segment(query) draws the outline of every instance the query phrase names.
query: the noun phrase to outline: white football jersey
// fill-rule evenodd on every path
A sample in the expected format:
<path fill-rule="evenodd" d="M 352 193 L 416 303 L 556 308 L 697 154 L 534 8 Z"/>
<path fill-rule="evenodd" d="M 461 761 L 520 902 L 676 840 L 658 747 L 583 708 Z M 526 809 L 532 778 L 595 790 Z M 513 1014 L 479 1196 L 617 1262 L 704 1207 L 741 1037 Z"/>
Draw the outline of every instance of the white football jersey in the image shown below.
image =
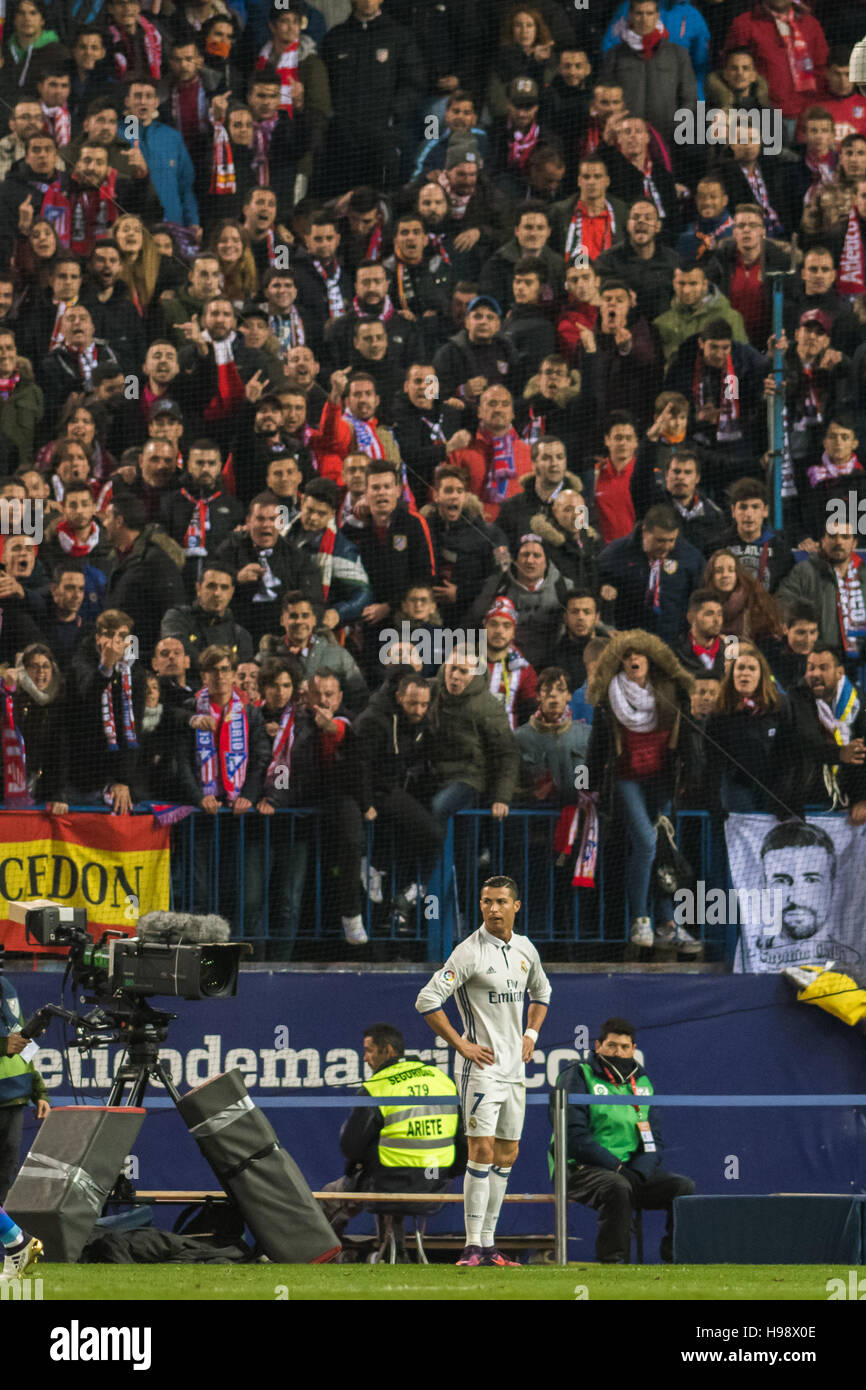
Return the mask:
<path fill-rule="evenodd" d="M 416 998 L 416 1008 L 422 1015 L 439 1010 L 453 994 L 464 1026 L 464 1037 L 493 1050 L 495 1062 L 483 1068 L 483 1075 L 491 1081 L 525 1082 L 525 1069 L 521 1056 L 524 1027 L 524 1002 L 549 1004 L 552 987 L 542 968 L 537 949 L 527 937 L 514 933 L 507 944 L 492 935 L 483 926 L 456 947 L 442 968 L 434 974 Z"/>

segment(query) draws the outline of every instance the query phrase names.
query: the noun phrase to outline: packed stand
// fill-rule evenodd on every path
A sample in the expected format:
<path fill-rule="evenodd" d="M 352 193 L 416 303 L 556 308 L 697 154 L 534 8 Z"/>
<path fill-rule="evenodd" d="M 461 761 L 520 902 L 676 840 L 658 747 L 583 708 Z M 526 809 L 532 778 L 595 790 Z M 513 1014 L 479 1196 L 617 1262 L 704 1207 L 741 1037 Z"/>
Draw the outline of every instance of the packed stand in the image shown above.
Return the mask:
<path fill-rule="evenodd" d="M 866 570 L 856 549 L 866 476 L 856 454 L 866 426 L 866 99 L 850 82 L 849 52 L 866 30 L 864 6 L 711 0 L 676 5 L 435 0 L 236 0 L 20 1 L 6 14 L 0 90 L 0 623 L 5 807 L 152 809 L 197 815 L 191 906 L 218 903 L 269 958 L 288 959 L 301 947 L 314 866 L 325 881 L 327 951 L 366 945 L 371 901 L 390 941 L 413 932 L 456 812 L 487 811 L 455 845 L 456 868 L 524 862 L 518 811 L 543 810 L 568 949 L 573 896 L 586 895 L 586 939 L 701 953 L 654 875 L 657 818 L 680 808 L 795 816 L 816 805 L 866 822 L 861 663 L 866 621 Z M 620 881 L 601 914 L 598 845 Z M 773 335 L 773 277 L 783 283 L 783 332 Z"/>

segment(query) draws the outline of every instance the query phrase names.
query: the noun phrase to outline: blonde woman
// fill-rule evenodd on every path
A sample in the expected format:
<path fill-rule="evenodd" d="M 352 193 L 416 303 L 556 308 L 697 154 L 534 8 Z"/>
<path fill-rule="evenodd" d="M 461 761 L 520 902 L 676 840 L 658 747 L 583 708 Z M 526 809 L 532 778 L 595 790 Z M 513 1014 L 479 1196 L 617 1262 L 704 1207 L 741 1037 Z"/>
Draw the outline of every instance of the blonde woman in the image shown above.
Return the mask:
<path fill-rule="evenodd" d="M 236 220 L 227 219 L 218 223 L 209 241 L 208 249 L 216 255 L 223 275 L 223 292 L 238 309 L 258 292 L 259 277 L 247 234 Z"/>

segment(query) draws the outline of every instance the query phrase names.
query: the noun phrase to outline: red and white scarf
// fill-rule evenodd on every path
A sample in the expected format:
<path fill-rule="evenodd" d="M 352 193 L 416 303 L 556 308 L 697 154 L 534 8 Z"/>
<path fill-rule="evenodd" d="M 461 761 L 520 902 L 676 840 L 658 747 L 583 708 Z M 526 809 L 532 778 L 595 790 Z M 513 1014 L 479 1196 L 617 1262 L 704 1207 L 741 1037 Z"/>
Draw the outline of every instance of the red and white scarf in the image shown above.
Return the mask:
<path fill-rule="evenodd" d="M 451 216 L 456 220 L 460 220 L 464 217 L 472 195 L 458 195 L 452 187 L 446 170 L 440 170 L 437 180 L 440 184 L 448 199 Z"/>
<path fill-rule="evenodd" d="M 121 694 L 123 723 L 126 748 L 138 748 L 133 707 L 131 667 L 127 661 L 122 661 L 118 667 L 121 677 Z M 118 752 L 118 745 L 112 693 L 113 672 L 103 688 L 101 699 L 101 708 L 103 729 L 108 747 L 110 752 Z"/>
<path fill-rule="evenodd" d="M 379 313 L 374 315 L 371 310 L 364 307 L 356 295 L 352 301 L 352 307 L 355 314 L 360 318 L 376 318 L 381 322 L 386 322 L 394 315 L 395 311 L 393 303 L 389 295 L 386 293 L 382 309 Z"/>
<path fill-rule="evenodd" d="M 339 262 L 335 260 L 330 274 L 320 260 L 314 259 L 312 263 L 325 283 L 327 296 L 329 318 L 341 317 L 346 311 L 345 300 L 340 286 L 341 268 Z"/>
<path fill-rule="evenodd" d="M 815 487 L 822 483 L 832 481 L 841 477 L 864 471 L 855 453 L 843 465 L 837 465 L 833 463 L 825 450 L 819 464 L 808 468 L 807 475 L 811 486 Z"/>
<path fill-rule="evenodd" d="M 856 553 L 852 553 L 844 577 L 836 571 L 837 597 L 837 613 L 843 644 L 846 651 L 856 649 L 857 643 L 849 638 L 848 633 L 852 630 L 860 630 L 866 627 L 866 604 L 858 576 L 862 561 Z"/>
<path fill-rule="evenodd" d="M 583 825 L 579 849 L 575 862 L 572 887 L 595 887 L 599 836 L 598 831 L 597 793 L 579 792 L 577 804 L 564 807 L 560 814 L 554 837 L 554 848 L 559 856 L 569 857 L 577 837 L 577 828 L 582 817 Z"/>
<path fill-rule="evenodd" d="M 96 522 L 92 521 L 87 538 L 84 542 L 80 541 L 67 520 L 62 520 L 58 525 L 56 533 L 60 546 L 64 553 L 73 557 L 82 557 L 90 554 L 100 541 L 100 528 Z"/>
<path fill-rule="evenodd" d="M 431 253 L 431 262 L 436 256 L 440 257 L 445 264 L 450 265 L 451 263 L 445 244 L 445 237 L 441 234 L 432 231 L 428 231 L 427 236 L 428 248 Z"/>
<path fill-rule="evenodd" d="M 57 179 L 49 185 L 42 203 L 41 216 L 50 222 L 63 246 L 83 256 L 89 255 L 97 238 L 106 234 L 121 212 L 115 199 L 117 170 L 110 168 L 104 182 L 96 189 L 81 187 L 74 178 L 70 179 L 68 189 L 64 189 L 61 180 Z"/>
<path fill-rule="evenodd" d="M 864 255 L 864 241 L 862 227 L 856 206 L 851 206 L 839 266 L 837 289 L 840 295 L 853 297 L 866 292 L 866 255 Z"/>
<path fill-rule="evenodd" d="M 752 171 L 743 167 L 743 172 L 753 194 L 761 209 L 765 224 L 766 234 L 772 237 L 782 234 L 782 226 L 777 214 L 771 205 L 765 183 L 756 165 Z"/>
<path fill-rule="evenodd" d="M 808 203 L 812 201 L 826 188 L 833 184 L 837 159 L 836 150 L 832 150 L 822 157 L 813 157 L 806 154 L 805 163 L 811 174 L 812 180 L 809 188 L 806 192 L 804 201 Z"/>
<path fill-rule="evenodd" d="M 281 716 L 277 733 L 274 738 L 271 760 L 268 767 L 265 781 L 268 786 L 273 786 L 278 770 L 285 768 L 290 778 L 291 758 L 294 739 L 294 706 L 290 700 Z"/>
<path fill-rule="evenodd" d="M 603 251 L 612 248 L 615 232 L 615 217 L 611 204 L 605 200 L 604 213 L 594 216 L 590 215 L 582 201 L 578 200 L 568 229 L 564 257 L 567 266 L 585 250 L 591 260 Z M 584 215 L 592 222 L 603 221 L 600 243 L 597 250 L 591 252 L 583 246 L 582 231 Z"/>
<path fill-rule="evenodd" d="M 504 706 L 510 727 L 514 731 L 517 727 L 517 718 L 516 703 L 520 688 L 523 671 L 529 669 L 529 663 L 515 646 L 510 646 L 503 659 L 487 661 L 489 693 L 498 699 Z"/>
<path fill-rule="evenodd" d="M 625 43 L 634 51 L 641 54 L 645 61 L 651 59 L 658 45 L 665 39 L 669 38 L 669 33 L 660 19 L 657 23 L 654 30 L 648 35 L 639 35 L 627 24 L 627 18 L 624 16 L 613 25 L 612 33 L 618 40 Z"/>
<path fill-rule="evenodd" d="M 278 119 L 278 113 L 254 123 L 254 152 L 252 162 L 252 168 L 256 171 L 258 186 L 263 187 L 269 186 L 269 151 L 272 134 Z"/>
<path fill-rule="evenodd" d="M 24 740 L 16 724 L 13 699 L 13 690 L 3 681 L 2 686 L 4 710 L 2 738 L 4 773 L 4 800 L 6 804 L 29 805 L 33 804 L 27 790 L 26 763 L 26 752 Z"/>
<path fill-rule="evenodd" d="M 647 154 L 642 171 L 643 175 L 643 191 L 645 199 L 652 201 L 661 220 L 665 219 L 665 213 L 661 198 L 652 176 L 653 162 L 651 157 Z"/>
<path fill-rule="evenodd" d="M 0 377 L 0 400 L 7 401 L 19 383 L 21 378 L 19 373 L 16 369 L 9 377 Z"/>
<path fill-rule="evenodd" d="M 221 122 L 213 121 L 213 149 L 211 178 L 209 191 L 211 195 L 224 195 L 237 193 L 236 173 L 231 144 L 226 128 Z"/>
<path fill-rule="evenodd" d="M 219 721 L 216 733 L 208 729 L 196 729 L 196 755 L 199 779 L 204 795 L 220 796 L 223 790 L 229 802 L 234 802 L 240 796 L 246 777 L 249 753 L 248 722 L 243 703 L 237 690 L 233 690 L 228 704 L 224 710 L 212 704 L 207 688 L 202 688 L 195 697 L 198 715 L 211 715 Z"/>
<path fill-rule="evenodd" d="M 286 111 L 290 119 L 293 117 L 292 85 L 297 82 L 299 55 L 299 41 L 292 43 L 282 52 L 278 59 L 274 62 L 274 41 L 268 41 L 261 50 L 256 63 L 256 72 L 270 65 L 274 66 L 279 74 L 281 91 L 280 98 L 280 108 Z"/>
<path fill-rule="evenodd" d="M 327 526 L 321 536 L 318 551 L 318 563 L 323 599 L 327 602 L 333 577 L 334 559 L 334 552 L 336 537 L 336 523 L 332 520 Z"/>
<path fill-rule="evenodd" d="M 206 540 L 207 532 L 210 528 L 209 510 L 210 504 L 223 494 L 219 490 L 206 497 L 195 497 L 185 488 L 181 488 L 181 495 L 192 504 L 192 511 L 184 540 L 183 547 L 188 557 L 206 556 Z"/>
<path fill-rule="evenodd" d="M 177 85 L 172 89 L 170 103 L 173 125 L 180 133 L 185 142 L 198 135 L 205 134 L 210 128 L 210 120 L 207 96 L 201 79 L 197 77 L 186 83 Z"/>
<path fill-rule="evenodd" d="M 225 341 L 213 342 L 206 331 L 202 336 L 212 347 L 217 368 L 218 386 L 217 392 L 206 407 L 203 417 L 206 422 L 221 420 L 229 417 L 244 399 L 244 385 L 233 357 L 232 343 L 236 335 L 234 331 Z"/>
<path fill-rule="evenodd" d="M 72 126 L 70 113 L 65 105 L 49 107 L 42 101 L 41 105 L 44 121 L 44 126 L 47 133 L 53 135 L 58 146 L 64 146 L 70 143 L 72 132 Z"/>
<path fill-rule="evenodd" d="M 809 51 L 809 46 L 797 17 L 793 4 L 785 15 L 776 11 L 768 10 L 775 24 L 778 33 L 784 45 L 791 78 L 795 92 L 816 91 L 816 83 L 813 61 Z"/>
<path fill-rule="evenodd" d="M 138 23 L 142 32 L 149 73 L 152 79 L 158 81 L 162 74 L 162 38 L 158 29 L 141 14 Z M 114 60 L 116 76 L 121 79 L 126 76 L 129 66 L 129 58 L 133 53 L 133 43 L 128 36 L 111 23 L 108 30 L 114 46 Z"/>
<path fill-rule="evenodd" d="M 523 171 L 533 150 L 538 143 L 540 133 L 538 123 L 534 121 L 526 132 L 515 129 L 510 131 L 507 162 L 509 168 L 515 168 Z"/>
<path fill-rule="evenodd" d="M 517 476 L 514 446 L 519 437 L 513 426 L 504 436 L 493 436 L 489 431 L 479 431 L 479 436 L 489 457 L 489 461 L 485 478 L 482 488 L 482 499 L 488 503 L 499 504 L 505 501 L 509 485 Z"/>
<path fill-rule="evenodd" d="M 385 458 L 385 451 L 377 433 L 377 422 L 374 416 L 368 421 L 362 420 L 344 408 L 343 417 L 350 425 L 354 431 L 359 450 L 369 455 L 371 459 L 381 460 Z"/>

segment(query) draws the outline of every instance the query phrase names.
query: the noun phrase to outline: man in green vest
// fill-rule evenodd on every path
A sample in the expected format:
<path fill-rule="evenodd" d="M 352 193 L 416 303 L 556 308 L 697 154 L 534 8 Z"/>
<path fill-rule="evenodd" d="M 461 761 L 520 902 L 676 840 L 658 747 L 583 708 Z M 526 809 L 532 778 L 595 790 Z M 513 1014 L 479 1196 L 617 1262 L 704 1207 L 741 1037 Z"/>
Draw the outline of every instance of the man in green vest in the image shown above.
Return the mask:
<path fill-rule="evenodd" d="M 17 1031 L 23 1021 L 18 997 L 13 987 L 2 975 L 5 948 L 0 943 L 0 1205 L 4 1200 L 19 1167 L 24 1111 L 29 1102 L 35 1106 L 37 1118 L 41 1122 L 48 1114 L 50 1109 L 43 1080 L 31 1061 L 24 1061 L 21 1055 L 29 1041 Z"/>
<path fill-rule="evenodd" d="M 446 1186 L 455 1163 L 459 1117 L 457 1087 L 440 1068 L 406 1056 L 403 1035 L 396 1027 L 382 1022 L 363 1029 L 363 1057 L 372 1075 L 358 1091 L 381 1099 L 381 1105 L 354 1109 L 341 1129 L 340 1145 L 347 1162 L 345 1176 L 325 1186 L 327 1191 L 360 1193 L 364 1191 L 424 1193 L 439 1191 Z M 339 1237 L 349 1221 L 365 1208 L 363 1201 L 326 1203 L 323 1211 Z M 442 1097 L 440 1102 L 413 1106 L 406 1097 Z M 399 1260 L 403 1258 L 402 1235 L 395 1225 Z"/>
<path fill-rule="evenodd" d="M 569 1105 L 567 1131 L 568 1197 L 600 1212 L 596 1254 L 600 1263 L 626 1263 L 629 1259 L 632 1212 L 636 1209 L 661 1209 L 667 1212 L 666 1230 L 659 1249 L 662 1261 L 672 1262 L 673 1198 L 693 1194 L 696 1185 L 690 1178 L 668 1172 L 661 1167 L 662 1144 L 657 1115 L 642 1099 L 654 1093 L 652 1083 L 635 1057 L 635 1027 L 623 1018 L 612 1017 L 603 1024 L 593 1052 L 563 1068 L 557 1079 L 556 1088 L 596 1095 L 633 1095 L 635 1105 Z M 552 1144 L 549 1162 L 553 1173 Z"/>

